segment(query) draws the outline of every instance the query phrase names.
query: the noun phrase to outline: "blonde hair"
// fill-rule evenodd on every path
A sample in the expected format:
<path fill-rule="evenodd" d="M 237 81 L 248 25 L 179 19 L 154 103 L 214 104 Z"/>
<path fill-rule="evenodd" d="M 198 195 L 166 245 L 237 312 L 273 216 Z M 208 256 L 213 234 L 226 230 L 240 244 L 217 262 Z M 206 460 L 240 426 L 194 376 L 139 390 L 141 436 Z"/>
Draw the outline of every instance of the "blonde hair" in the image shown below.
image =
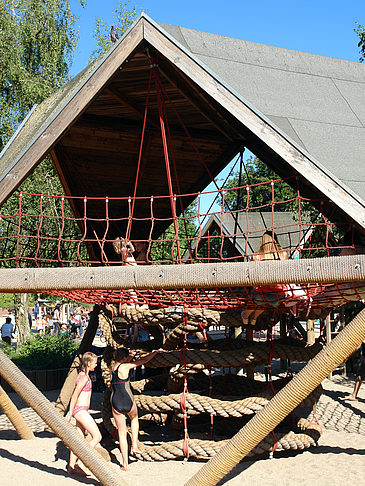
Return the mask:
<path fill-rule="evenodd" d="M 127 240 L 126 238 L 118 237 L 113 241 L 113 247 L 115 251 L 117 254 L 121 254 L 123 259 L 127 257 L 128 253 L 132 253 L 136 250 L 135 249 L 131 241 Z"/>
<path fill-rule="evenodd" d="M 275 233 L 265 232 L 262 237 L 261 244 L 257 254 L 261 256 L 260 260 L 288 260 L 288 255 L 286 251 L 282 249 L 282 248 L 278 242 Z"/>
<path fill-rule="evenodd" d="M 97 355 L 91 352 L 86 352 L 82 355 L 81 360 L 81 371 L 85 372 L 86 373 L 88 366 L 90 362 L 97 358 Z"/>

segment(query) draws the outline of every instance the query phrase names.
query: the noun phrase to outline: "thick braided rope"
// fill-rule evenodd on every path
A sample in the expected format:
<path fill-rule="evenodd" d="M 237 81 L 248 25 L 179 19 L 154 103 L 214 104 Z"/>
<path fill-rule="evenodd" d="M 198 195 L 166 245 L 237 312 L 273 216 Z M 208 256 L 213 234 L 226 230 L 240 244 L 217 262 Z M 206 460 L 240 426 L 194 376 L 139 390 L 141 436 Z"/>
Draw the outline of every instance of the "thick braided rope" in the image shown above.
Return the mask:
<path fill-rule="evenodd" d="M 204 364 L 207 366 L 222 367 L 237 367 L 252 364 L 260 365 L 269 361 L 270 354 L 272 349 L 269 343 L 243 343 L 240 349 L 227 350 L 223 351 L 202 349 L 200 350 L 187 350 L 186 355 L 186 362 L 190 364 Z M 290 359 L 291 361 L 306 362 L 310 360 L 322 349 L 322 345 L 316 344 L 304 348 L 277 344 L 274 345 L 273 359 Z M 148 363 L 148 366 L 159 367 L 172 367 L 180 363 L 180 351 L 169 351 L 171 352 L 158 354 Z M 143 351 L 136 350 L 132 350 L 131 355 L 134 360 L 143 358 L 147 353 Z"/>
<path fill-rule="evenodd" d="M 183 306 L 179 307 L 172 307 L 157 309 L 143 309 L 128 307 L 121 309 L 121 316 L 130 323 L 139 323 L 145 327 L 158 325 L 158 324 L 169 327 L 175 327 L 176 324 L 183 322 Z M 211 309 L 201 308 L 189 308 L 187 312 L 188 316 L 187 323 L 191 325 L 202 323 L 206 327 L 211 325 L 232 327 L 237 326 L 241 326 L 242 322 L 239 310 L 233 309 L 223 311 L 219 311 Z"/>
<path fill-rule="evenodd" d="M 260 393 L 260 395 L 237 400 L 230 397 L 214 398 L 197 394 L 190 393 L 186 395 L 186 409 L 189 415 L 197 415 L 201 413 L 208 413 L 212 415 L 224 417 L 240 417 L 243 415 L 252 414 L 263 408 L 270 400 L 273 396 L 268 389 Z M 181 412 L 181 394 L 172 394 L 163 396 L 136 395 L 135 400 L 138 408 L 148 412 Z M 321 387 L 317 387 L 310 395 L 299 404 L 299 406 L 309 406 L 316 402 L 322 393 Z"/>
<path fill-rule="evenodd" d="M 276 446 L 275 451 L 290 450 L 302 450 L 310 447 L 316 445 L 316 440 L 306 434 L 296 434 L 292 432 L 285 434 L 276 433 L 276 442 L 270 434 L 254 448 L 247 456 L 252 457 L 273 451 L 274 444 Z M 140 454 L 136 455 L 137 458 L 144 461 L 157 461 L 172 460 L 181 457 L 185 457 L 183 450 L 183 441 L 175 441 L 152 446 L 146 445 L 139 443 Z M 188 444 L 189 450 L 189 457 L 199 459 L 207 459 L 216 455 L 227 442 L 227 440 L 217 442 L 211 441 L 205 441 L 197 439 L 190 439 Z"/>
<path fill-rule="evenodd" d="M 314 424 L 310 424 L 304 419 L 300 418 L 298 422 L 298 428 L 300 433 L 291 432 L 287 433 L 275 433 L 276 439 L 270 434 L 263 440 L 250 452 L 249 457 L 253 457 L 273 450 L 274 445 L 277 445 L 276 450 L 302 450 L 316 444 L 320 436 L 319 428 Z M 157 445 L 149 446 L 139 441 L 139 448 L 142 453 L 137 455 L 138 459 L 146 461 L 157 461 L 170 460 L 184 456 L 183 447 L 183 440 L 178 441 L 161 443 Z M 217 442 L 194 439 L 189 439 L 189 456 L 198 459 L 207 459 L 214 456 L 227 442 L 227 440 Z M 104 426 L 112 436 L 114 427 L 111 418 L 110 391 L 107 389 L 102 405 L 102 414 Z M 145 418 L 149 418 L 160 421 L 154 413 Z"/>
<path fill-rule="evenodd" d="M 163 347 L 164 349 L 169 350 L 176 349 L 177 346 L 183 342 L 185 333 L 194 333 L 200 330 L 199 323 L 186 323 L 182 322 L 175 327 L 169 334 L 165 340 Z"/>
<path fill-rule="evenodd" d="M 205 369 L 205 365 L 201 364 L 185 364 L 187 365 L 182 365 L 173 373 L 168 377 L 167 386 L 167 390 L 171 393 L 180 393 L 183 389 L 184 384 L 185 374 L 188 375 L 189 381 L 192 376 L 200 372 Z"/>
<path fill-rule="evenodd" d="M 320 435 L 318 427 L 301 418 L 298 423 L 299 433 L 291 431 L 287 433 L 275 432 L 275 438 L 270 434 L 251 450 L 247 457 L 252 457 L 270 452 L 275 448 L 276 451 L 291 450 L 301 450 L 316 445 Z M 183 440 L 164 443 L 152 446 L 146 445 L 140 442 L 139 447 L 141 453 L 137 455 L 138 459 L 146 461 L 160 461 L 184 457 L 183 446 Z M 208 459 L 218 453 L 228 440 L 217 441 L 219 442 L 194 439 L 190 439 L 188 444 L 189 448 L 189 457 L 200 459 Z"/>
<path fill-rule="evenodd" d="M 211 379 L 213 392 L 215 394 L 222 395 L 226 395 L 228 390 L 232 390 L 231 395 L 236 395 L 241 397 L 250 396 L 268 387 L 265 381 L 259 381 L 242 376 L 230 375 L 213 375 Z M 164 374 L 158 375 L 137 381 L 131 382 L 131 386 L 134 394 L 141 394 L 149 390 L 163 390 L 166 386 L 166 380 L 177 373 L 177 378 L 180 378 L 180 372 L 181 366 L 173 374 L 168 377 Z M 203 368 L 203 365 L 188 365 L 187 369 L 189 376 L 189 390 L 200 390 L 200 394 L 208 394 L 208 390 L 210 383 L 209 377 L 203 373 L 198 372 Z M 272 381 L 272 385 L 275 391 L 279 390 L 288 382 L 288 378 L 280 378 Z M 193 372 L 197 371 L 197 373 L 190 375 L 191 368 Z"/>
<path fill-rule="evenodd" d="M 189 365 L 198 365 L 221 367 L 238 367 L 253 364 L 259 365 L 269 361 L 271 349 L 270 344 L 266 343 L 247 343 L 243 341 L 238 349 L 228 350 L 223 351 L 202 349 L 200 350 L 188 350 L 186 353 L 186 360 Z M 313 358 L 323 347 L 317 343 L 312 346 L 304 347 L 298 347 L 279 344 L 274 344 L 274 359 L 289 359 L 292 361 L 306 362 Z M 146 365 L 156 367 L 172 367 L 181 362 L 180 351 L 170 351 L 170 352 L 158 354 Z M 102 370 L 104 381 L 108 386 L 110 380 L 109 361 L 106 365 L 102 363 Z M 147 353 L 143 350 L 131 350 L 131 355 L 133 360 L 142 359 Z M 106 351 L 109 353 L 110 348 Z M 192 370 L 196 369 L 192 366 Z"/>
<path fill-rule="evenodd" d="M 146 327 L 160 325 L 170 327 L 183 322 L 183 307 L 169 307 L 157 309 L 140 309 L 125 306 L 120 313 L 128 323 L 139 323 Z M 188 324 L 192 325 L 202 323 L 204 327 L 215 326 L 235 327 L 243 326 L 241 315 L 241 310 L 234 309 L 220 310 L 190 307 L 188 311 Z M 263 317 L 262 322 L 255 326 L 247 325 L 248 328 L 261 329 L 267 329 L 271 324 L 272 310 L 268 310 Z M 311 309 L 310 314 L 311 318 L 325 317 L 329 311 L 320 307 L 319 309 Z M 300 317 L 306 317 L 306 310 L 300 310 Z"/>

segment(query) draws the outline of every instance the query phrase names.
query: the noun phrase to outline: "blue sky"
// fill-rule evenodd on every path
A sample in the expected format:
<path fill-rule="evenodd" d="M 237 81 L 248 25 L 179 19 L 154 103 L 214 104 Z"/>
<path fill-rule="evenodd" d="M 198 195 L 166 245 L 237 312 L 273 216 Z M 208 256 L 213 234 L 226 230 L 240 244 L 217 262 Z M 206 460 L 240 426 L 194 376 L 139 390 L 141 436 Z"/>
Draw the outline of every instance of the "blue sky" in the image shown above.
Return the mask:
<path fill-rule="evenodd" d="M 194 29 L 266 44 L 355 61 L 359 59 L 358 39 L 354 31 L 356 21 L 365 26 L 365 0 L 308 0 L 299 2 L 294 0 L 279 0 L 275 1 L 263 0 L 256 2 L 252 0 L 186 0 L 182 1 L 170 0 L 131 0 L 129 4 L 143 10 L 155 21 L 172 24 Z M 95 18 L 99 16 L 105 23 L 113 23 L 113 13 L 118 4 L 118 0 L 88 0 L 86 9 L 81 8 L 78 0 L 71 0 L 71 5 L 75 14 L 79 17 L 80 33 L 79 45 L 74 58 L 71 74 L 74 75 L 85 67 L 95 46 L 93 31 L 95 27 Z"/>

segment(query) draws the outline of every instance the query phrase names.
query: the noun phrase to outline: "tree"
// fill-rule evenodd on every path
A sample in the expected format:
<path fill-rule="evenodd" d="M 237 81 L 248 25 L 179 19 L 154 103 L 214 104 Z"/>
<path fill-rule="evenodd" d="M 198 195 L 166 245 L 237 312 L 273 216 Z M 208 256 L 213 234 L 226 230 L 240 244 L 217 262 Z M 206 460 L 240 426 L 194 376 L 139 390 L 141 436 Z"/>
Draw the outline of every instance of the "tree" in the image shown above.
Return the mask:
<path fill-rule="evenodd" d="M 359 38 L 358 46 L 360 49 L 360 56 L 359 60 L 360 62 L 364 62 L 365 58 L 365 29 L 363 26 L 356 22 L 358 28 L 354 29 Z"/>
<path fill-rule="evenodd" d="M 296 205 L 296 199 L 297 193 L 289 184 L 281 180 L 277 174 L 259 159 L 256 157 L 250 157 L 247 161 L 243 170 L 241 170 L 241 176 L 238 171 L 228 180 L 225 186 L 224 197 L 225 209 L 231 211 L 248 207 L 250 211 L 270 211 L 273 203 L 280 203 L 275 205 L 274 211 L 293 211 Z M 273 185 L 267 183 L 270 181 L 275 181 Z M 240 187 L 242 189 L 235 189 Z M 222 205 L 222 198 L 220 202 Z M 248 189 L 244 186 L 248 186 Z"/>
<path fill-rule="evenodd" d="M 140 11 L 136 6 L 132 7 L 129 7 L 129 0 L 125 1 L 119 0 L 118 5 L 114 12 L 114 29 L 120 36 L 130 28 L 139 15 Z M 90 60 L 93 60 L 103 54 L 108 49 L 111 47 L 112 43 L 110 36 L 111 24 L 104 22 L 102 19 L 98 18 L 96 20 L 95 35 L 97 48 L 93 52 Z"/>
<path fill-rule="evenodd" d="M 72 56 L 78 37 L 75 27 L 76 18 L 71 12 L 69 1 L 59 0 L 2 0 L 0 9 L 0 149 L 3 147 L 14 130 L 24 118 L 33 105 L 42 101 L 63 84 L 68 78 L 69 67 L 72 60 Z"/>
<path fill-rule="evenodd" d="M 188 257 L 189 255 L 189 250 L 196 235 L 197 200 L 195 200 L 189 205 L 177 219 L 177 226 L 178 232 L 177 236 L 173 222 L 157 240 L 153 243 L 149 257 L 152 261 L 168 263 L 172 263 L 179 261 L 179 253 L 181 258 Z"/>
<path fill-rule="evenodd" d="M 72 13 L 68 0 L 2 0 L 0 7 L 0 149 L 2 149 L 13 132 L 33 106 L 40 103 L 69 79 L 69 67 L 78 36 L 75 27 L 76 18 Z M 57 186 L 56 191 L 60 191 L 61 187 L 50 160 L 46 158 L 22 185 L 20 189 L 32 192 L 46 193 L 50 180 Z M 30 334 L 27 317 L 27 300 L 15 295 L 16 316 L 21 316 L 17 321 L 21 343 Z M 18 194 L 14 194 L 1 209 L 3 215 L 11 215 L 17 206 Z M 1 248 L 1 256 L 14 250 L 14 246 L 3 244 Z M 8 235 L 13 229 L 6 224 L 1 227 L 1 235 L 6 231 Z M 31 213 L 36 208 L 29 208 Z M 32 221 L 24 222 L 30 225 Z"/>

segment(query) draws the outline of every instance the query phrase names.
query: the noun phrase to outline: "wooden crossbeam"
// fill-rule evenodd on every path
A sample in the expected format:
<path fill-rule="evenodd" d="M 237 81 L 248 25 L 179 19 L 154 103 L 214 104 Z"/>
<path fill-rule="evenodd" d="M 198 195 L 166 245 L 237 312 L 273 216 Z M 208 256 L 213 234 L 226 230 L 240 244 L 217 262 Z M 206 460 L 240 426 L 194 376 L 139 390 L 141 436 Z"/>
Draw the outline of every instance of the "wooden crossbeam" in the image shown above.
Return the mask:
<path fill-rule="evenodd" d="M 110 267 L 30 268 L 0 269 L 0 292 L 37 292 L 51 290 L 86 290 L 145 289 L 201 288 L 240 287 L 281 283 L 314 284 L 318 283 L 365 282 L 365 255 L 348 256 L 305 259 L 300 260 L 227 263 L 206 263 L 171 265 L 118 266 Z"/>

